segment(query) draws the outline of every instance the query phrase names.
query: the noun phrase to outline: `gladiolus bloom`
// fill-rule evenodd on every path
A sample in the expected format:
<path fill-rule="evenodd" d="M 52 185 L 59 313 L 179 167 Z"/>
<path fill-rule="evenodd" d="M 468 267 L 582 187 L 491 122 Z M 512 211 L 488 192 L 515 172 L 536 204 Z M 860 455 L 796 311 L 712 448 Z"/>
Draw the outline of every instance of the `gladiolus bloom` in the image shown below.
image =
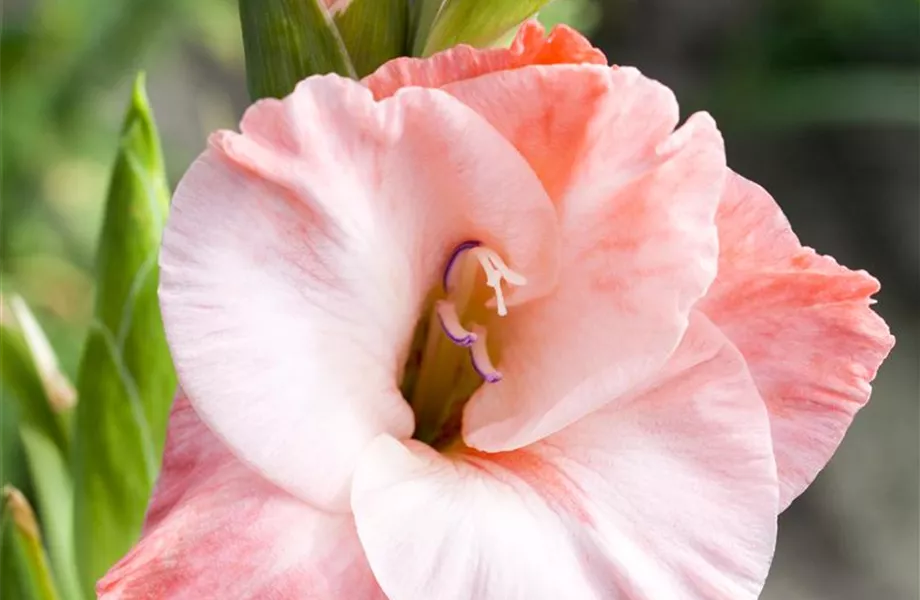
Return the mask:
<path fill-rule="evenodd" d="M 893 342 L 883 321 L 869 307 L 878 282 L 801 246 L 769 194 L 726 168 L 722 139 L 711 117 L 696 113 L 678 128 L 678 106 L 670 90 L 631 68 L 612 67 L 582 36 L 562 26 L 546 36 L 536 23 L 526 23 L 510 49 L 455 48 L 427 59 L 396 58 L 361 83 L 334 76 L 308 78 L 285 100 L 261 100 L 245 113 L 240 133 L 218 132 L 177 189 L 161 253 L 161 306 L 182 389 L 173 411 L 162 472 L 141 541 L 98 585 L 101 598 L 390 598 L 394 600 L 757 598 L 774 550 L 777 516 L 826 464 L 870 390 L 869 383 Z"/>

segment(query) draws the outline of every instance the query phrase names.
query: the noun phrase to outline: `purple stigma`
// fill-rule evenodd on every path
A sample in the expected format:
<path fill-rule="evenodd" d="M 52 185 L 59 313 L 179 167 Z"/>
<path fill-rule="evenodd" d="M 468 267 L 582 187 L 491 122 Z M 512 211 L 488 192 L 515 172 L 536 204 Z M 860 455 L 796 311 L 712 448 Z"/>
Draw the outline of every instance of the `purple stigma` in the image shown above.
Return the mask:
<path fill-rule="evenodd" d="M 473 354 L 471 352 L 471 362 L 474 369 L 481 378 L 488 383 L 497 383 L 501 381 L 503 377 L 501 373 L 497 371 L 488 372 L 484 372 L 477 363 L 477 362 Z"/>
<path fill-rule="evenodd" d="M 461 337 L 454 336 L 446 325 L 444 320 L 440 313 L 438 313 L 438 317 L 442 330 L 449 339 L 455 344 L 462 347 L 471 347 L 476 340 L 478 339 L 475 333 L 470 333 Z"/>
<path fill-rule="evenodd" d="M 481 245 L 481 242 L 471 240 L 462 243 L 455 248 L 447 262 L 443 275 L 442 281 L 442 285 L 445 292 L 449 292 L 449 277 L 454 265 L 461 254 L 468 250 L 475 248 Z"/>
<path fill-rule="evenodd" d="M 478 337 L 475 344 L 470 348 L 470 355 L 472 366 L 482 379 L 489 383 L 496 383 L 502 380 L 502 373 L 494 367 L 489 357 L 486 345 L 486 332 L 484 328 L 479 325 L 474 324 L 473 331 Z"/>

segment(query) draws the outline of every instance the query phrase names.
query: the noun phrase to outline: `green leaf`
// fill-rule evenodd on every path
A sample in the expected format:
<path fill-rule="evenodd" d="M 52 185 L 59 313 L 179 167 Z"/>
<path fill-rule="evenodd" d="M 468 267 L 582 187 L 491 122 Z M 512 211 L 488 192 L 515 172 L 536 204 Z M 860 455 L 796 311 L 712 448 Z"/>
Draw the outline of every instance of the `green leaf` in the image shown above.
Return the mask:
<path fill-rule="evenodd" d="M 158 270 L 157 254 L 169 200 L 160 145 L 144 89 L 143 76 L 138 76 L 122 133 L 120 147 L 115 163 L 97 258 L 97 291 L 94 318 L 84 350 L 77 383 L 78 397 L 74 443 L 75 522 L 79 570 L 85 592 L 91 593 L 95 581 L 138 540 L 144 513 L 159 467 L 168 415 L 176 381 L 166 344 L 157 299 Z"/>
<path fill-rule="evenodd" d="M 352 0 L 345 10 L 335 15 L 335 22 L 352 60 L 357 76 L 362 77 L 371 73 L 388 60 L 407 53 L 408 9 L 407 0 Z"/>
<path fill-rule="evenodd" d="M 0 386 L 0 482 L 13 485 L 30 493 L 31 485 L 29 481 L 28 468 L 19 433 L 20 420 L 18 408 L 14 402 L 5 401 L 12 395 L 7 386 Z"/>
<path fill-rule="evenodd" d="M 0 548 L 0 571 L 2 575 L 0 587 L 4 598 L 15 598 L 19 600 L 55 600 L 59 598 L 49 567 L 34 514 L 25 497 L 17 489 L 6 485 L 3 489 L 2 532 L 2 548 Z"/>
<path fill-rule="evenodd" d="M 53 403 L 48 392 L 56 387 L 70 389 L 67 382 L 56 368 L 56 360 L 52 355 L 40 356 L 42 351 L 35 348 L 42 346 L 42 342 L 35 339 L 44 337 L 23 301 L 15 296 L 8 304 L 4 303 L 0 320 L 0 350 L 3 354 L 3 359 L 0 363 L 0 376 L 17 401 L 22 420 L 30 426 L 43 432 L 65 456 L 69 453 L 69 442 L 64 425 L 55 414 Z M 71 390 L 67 402 L 72 405 L 73 399 Z M 54 370 L 54 374 L 48 374 L 49 367 Z M 57 380 L 57 384 L 45 383 Z M 58 406 L 64 408 L 59 399 Z M 45 351 L 50 353 L 50 347 Z"/>
<path fill-rule="evenodd" d="M 344 76 L 355 77 L 355 71 L 340 35 L 327 10 L 316 0 L 238 0 L 245 52 L 248 87 L 253 100 L 265 97 L 282 97 L 290 93 L 299 81 L 311 75 L 334 72 Z"/>
<path fill-rule="evenodd" d="M 536 14 L 549 0 L 445 0 L 440 8 L 422 47 L 422 55 L 427 56 L 461 43 L 482 47 L 489 45 L 528 18 Z M 419 27 L 423 27 L 424 23 L 419 22 Z M 425 10 L 423 5 L 422 9 L 423 15 Z"/>
<path fill-rule="evenodd" d="M 437 16 L 446 0 L 416 0 L 412 7 L 411 14 L 410 27 L 412 34 L 412 56 L 421 56 L 424 50 L 426 42 L 432 26 Z"/>
<path fill-rule="evenodd" d="M 82 598 L 76 570 L 73 523 L 73 487 L 69 464 L 68 428 L 62 417 L 69 414 L 74 400 L 73 389 L 57 367 L 57 360 L 37 322 L 21 299 L 13 296 L 0 321 L 0 348 L 3 358 L 0 370 L 6 389 L 17 403 L 20 420 L 18 431 L 37 500 L 57 583 L 65 598 Z"/>
<path fill-rule="evenodd" d="M 603 12 L 598 0 L 554 0 L 540 10 L 538 18 L 548 31 L 559 24 L 566 24 L 580 32 L 588 37 L 600 24 Z"/>
<path fill-rule="evenodd" d="M 76 401 L 75 389 L 60 369 L 57 357 L 41 327 L 23 299 L 14 294 L 6 304 L 0 297 L 0 309 L 4 313 L 0 318 L 0 328 L 5 336 L 9 335 L 17 341 L 19 346 L 25 353 L 21 354 L 22 360 L 29 363 L 26 369 L 15 374 L 1 368 L 0 372 L 14 380 L 19 380 L 20 386 L 26 383 L 22 378 L 37 380 L 40 387 L 34 387 L 30 384 L 20 391 L 28 393 L 41 400 L 40 404 L 49 410 L 61 431 L 63 438 L 61 449 L 66 455 L 70 439 L 72 410 Z"/>

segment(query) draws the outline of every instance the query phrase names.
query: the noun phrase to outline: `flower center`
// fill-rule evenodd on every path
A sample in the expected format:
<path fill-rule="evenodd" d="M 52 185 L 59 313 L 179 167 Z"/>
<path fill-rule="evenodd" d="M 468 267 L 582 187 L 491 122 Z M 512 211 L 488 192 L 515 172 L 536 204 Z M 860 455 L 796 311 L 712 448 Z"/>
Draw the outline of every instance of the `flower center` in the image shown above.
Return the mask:
<path fill-rule="evenodd" d="M 473 320 L 474 316 L 486 316 L 482 308 L 494 309 L 500 317 L 508 313 L 503 284 L 518 286 L 527 284 L 524 277 L 507 266 L 498 253 L 476 241 L 468 241 L 458 246 L 448 259 L 442 278 L 442 287 L 432 305 L 431 314 L 419 324 L 427 329 L 416 334 L 414 345 L 421 348 L 410 356 L 404 379 L 403 391 L 413 408 L 416 418 L 416 438 L 437 447 L 451 442 L 458 432 L 463 406 L 483 380 L 491 384 L 501 381 L 502 375 L 495 367 L 490 357 L 485 327 Z M 484 298 L 482 282 L 492 293 Z"/>

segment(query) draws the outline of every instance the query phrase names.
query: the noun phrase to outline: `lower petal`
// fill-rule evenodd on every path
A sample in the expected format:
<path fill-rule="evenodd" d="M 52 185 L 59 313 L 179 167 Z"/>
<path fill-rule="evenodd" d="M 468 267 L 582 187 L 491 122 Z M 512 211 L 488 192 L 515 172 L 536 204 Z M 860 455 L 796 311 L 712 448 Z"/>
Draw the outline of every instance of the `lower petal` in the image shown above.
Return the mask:
<path fill-rule="evenodd" d="M 856 412 L 867 402 L 871 389 L 870 383 L 894 342 L 883 320 L 871 308 L 871 297 L 880 286 L 867 272 L 850 270 L 800 244 L 778 206 L 765 190 L 738 175 L 731 174 L 717 215 L 720 249 L 718 276 L 699 307 L 723 330 L 744 356 L 770 414 L 781 492 L 781 511 L 809 485 L 839 445 Z"/>
<path fill-rule="evenodd" d="M 202 598 L 329 600 L 352 598 L 359 600 L 384 598 L 369 569 L 350 515 L 330 515 L 313 508 L 266 481 L 237 460 L 201 422 L 185 398 L 180 396 L 173 407 L 162 471 L 149 509 L 142 540 L 97 584 L 97 594 L 101 600 L 162 598 L 195 600 Z"/>
<path fill-rule="evenodd" d="M 391 600 L 492 598 L 504 600 L 578 599 L 754 599 L 759 595 L 769 567 L 775 541 L 777 489 L 767 414 L 738 352 L 705 318 L 698 316 L 661 378 L 642 391 L 620 400 L 539 443 L 517 451 L 489 455 L 466 449 L 445 457 L 416 442 L 402 443 L 384 435 L 368 448 L 355 476 L 352 500 L 358 532 L 376 578 Z"/>

